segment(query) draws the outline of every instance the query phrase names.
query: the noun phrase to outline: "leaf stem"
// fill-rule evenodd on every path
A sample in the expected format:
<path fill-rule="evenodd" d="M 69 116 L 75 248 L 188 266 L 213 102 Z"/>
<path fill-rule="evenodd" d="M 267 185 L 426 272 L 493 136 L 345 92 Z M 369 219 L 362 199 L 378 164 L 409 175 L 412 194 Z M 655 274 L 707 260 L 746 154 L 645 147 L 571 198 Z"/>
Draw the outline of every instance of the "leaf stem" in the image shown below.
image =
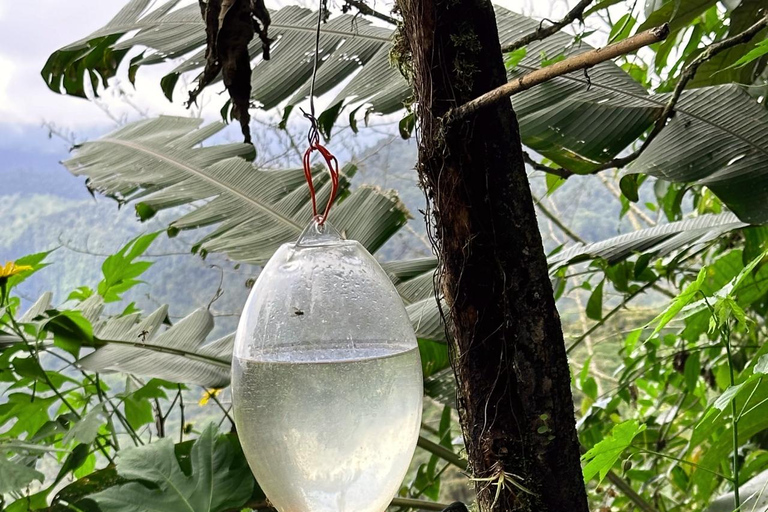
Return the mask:
<path fill-rule="evenodd" d="M 731 410 L 732 442 L 732 465 L 733 479 L 731 480 L 734 486 L 734 498 L 735 510 L 740 510 L 740 504 L 739 471 L 738 450 L 738 424 L 739 418 L 736 403 L 736 395 L 730 400 Z M 733 365 L 732 349 L 730 341 L 731 335 L 731 331 L 727 316 L 721 324 L 717 313 L 714 308 L 710 303 L 706 295 L 702 293 L 704 302 L 710 312 L 711 318 L 717 325 L 721 341 L 726 350 L 727 360 L 729 372 L 729 382 L 731 387 L 735 386 L 734 363 Z M 764 19 L 768 22 L 768 16 Z"/>
<path fill-rule="evenodd" d="M 733 471 L 734 497 L 735 510 L 740 510 L 739 468 L 738 453 L 738 422 L 736 401 L 735 396 L 731 401 L 732 425 Z M 730 327 L 726 321 L 721 328 L 721 332 L 726 350 L 729 371 L 730 387 L 735 385 L 734 369 L 730 339 Z"/>
<path fill-rule="evenodd" d="M 631 447 L 639 452 L 643 452 L 676 461 L 684 464 L 689 465 L 698 469 L 712 474 L 720 477 L 733 483 L 733 479 L 727 476 L 715 471 L 702 466 L 693 462 L 660 452 L 639 447 L 634 445 Z"/>
<path fill-rule="evenodd" d="M 758 389 L 762 382 L 763 378 L 760 377 L 757 383 L 751 392 L 744 404 L 741 411 L 737 417 L 736 416 L 736 421 L 740 421 L 743 416 L 744 416 L 746 408 Z M 761 405 L 765 400 L 761 401 L 755 407 Z M 754 407 L 753 407 L 748 410 L 751 411 Z"/>
<path fill-rule="evenodd" d="M 467 461 L 460 458 L 459 456 L 449 449 L 430 440 L 420 435 L 417 442 L 417 446 L 437 456 L 463 470 L 467 470 Z"/>

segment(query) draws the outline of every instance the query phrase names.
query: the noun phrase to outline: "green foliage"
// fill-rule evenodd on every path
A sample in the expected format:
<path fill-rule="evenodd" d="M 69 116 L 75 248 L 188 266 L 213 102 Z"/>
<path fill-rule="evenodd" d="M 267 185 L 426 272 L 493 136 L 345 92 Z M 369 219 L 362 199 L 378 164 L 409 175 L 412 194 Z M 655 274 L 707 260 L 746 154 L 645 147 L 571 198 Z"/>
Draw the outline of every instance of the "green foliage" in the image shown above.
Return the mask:
<path fill-rule="evenodd" d="M 527 54 L 527 47 L 523 47 L 505 54 L 505 67 L 509 70 L 514 70 L 520 62 Z"/>
<path fill-rule="evenodd" d="M 705 62 L 682 94 L 667 125 L 628 168 L 602 176 L 616 191 L 621 231 L 611 239 L 572 244 L 558 241 L 549 261 L 569 343 L 585 474 L 594 510 L 639 508 L 635 495 L 660 512 L 704 510 L 715 495 L 768 470 L 768 345 L 764 341 L 768 301 L 767 228 L 755 224 L 768 220 L 765 186 L 768 120 L 763 104 L 755 100 L 765 86 L 765 30 Z M 0 448 L 0 484 L 6 510 L 227 510 L 265 499 L 250 474 L 235 437 L 197 426 L 227 420 L 227 411 L 214 399 L 202 411 L 193 411 L 202 386 L 215 389 L 228 385 L 232 336 L 207 341 L 215 320 L 208 307 L 174 318 L 165 305 L 147 313 L 122 298 L 152 264 L 141 258 L 159 233 L 139 236 L 103 261 L 101 283 L 76 287 L 61 305 L 45 294 L 31 304 L 20 298 L 18 285 L 45 265 L 46 252 L 16 260 L 34 268 L 7 280 L 8 298 L 0 306 Z M 280 243 L 294 239 L 308 218 L 302 170 L 272 171 L 253 166 L 253 148 L 238 144 L 200 145 L 224 125 L 201 126 L 197 119 L 161 117 L 129 125 L 77 148 L 67 165 L 75 174 L 87 176 L 93 189 L 134 205 L 140 221 L 162 217 L 172 237 L 186 230 L 198 236 L 191 250 L 199 254 L 221 252 L 236 260 L 264 263 Z M 543 157 L 542 165 L 583 175 L 640 145 L 669 99 L 683 69 L 708 46 L 743 31 L 760 17 L 761 0 L 720 3 L 708 0 L 646 2 L 645 17 L 628 1 L 606 0 L 592 4 L 583 16 L 600 16 L 610 24 L 601 37 L 616 40 L 667 21 L 672 28 L 670 39 L 635 55 L 554 80 L 513 97 L 523 143 Z M 143 66 L 180 58 L 160 85 L 170 99 L 183 74 L 199 70 L 205 36 L 198 6 L 130 0 L 112 23 L 52 55 L 42 71 L 47 85 L 58 92 L 87 97 L 114 76 L 131 47 L 142 47 L 126 69 L 131 82 Z M 320 68 L 318 93 L 344 86 L 319 120 L 327 138 L 346 107 L 353 131 L 358 132 L 357 115 L 396 112 L 413 93 L 388 60 L 390 31 L 346 15 L 330 19 L 323 37 L 329 51 Z M 454 388 L 444 324 L 434 296 L 435 259 L 426 258 L 385 264 L 417 330 L 427 395 L 443 403 L 454 404 Z M 275 46 L 272 60 L 260 62 L 252 93 L 265 109 L 285 102 L 284 130 L 294 107 L 307 96 L 308 67 L 294 58 L 312 45 L 313 12 L 289 6 L 274 12 L 270 36 L 289 42 Z M 409 215 L 393 194 L 344 182 L 333 222 L 349 236 L 376 250 L 401 228 Z M 458 466 L 451 437 L 457 433 L 453 409 L 429 403 L 422 433 L 445 451 L 419 452 L 400 496 L 440 500 L 445 498 L 452 464 Z M 588 49 L 589 23 L 575 37 L 564 31 L 505 55 L 510 79 Z M 541 22 L 497 8 L 502 45 L 538 28 Z M 547 201 L 573 192 L 573 178 L 545 175 Z M 397 126 L 404 137 L 412 135 L 418 119 L 410 113 Z M 538 434 L 551 435 L 549 417 L 533 418 Z M 616 481 L 611 472 L 633 491 L 597 492 Z M 328 193 L 327 180 L 322 172 L 314 177 L 321 196 Z M 585 220 L 562 218 L 569 229 Z M 458 474 L 455 487 L 465 488 L 466 477 Z M 628 221 L 645 226 L 627 233 Z"/>
<path fill-rule="evenodd" d="M 585 453 L 582 459 L 586 464 L 583 469 L 585 481 L 591 480 L 595 475 L 599 475 L 599 483 L 603 480 L 609 471 L 618 460 L 622 454 L 632 443 L 635 437 L 645 430 L 645 425 L 639 424 L 637 420 L 628 420 L 613 427 L 610 434 L 603 440 L 598 443 Z"/>
<path fill-rule="evenodd" d="M 669 23 L 671 32 L 675 32 L 685 27 L 708 9 L 716 4 L 717 0 L 688 0 L 682 1 L 672 0 L 668 0 L 661 3 L 661 6 L 648 15 L 646 19 L 638 28 L 638 32 L 661 25 L 663 23 Z"/>
<path fill-rule="evenodd" d="M 117 462 L 117 476 L 127 482 L 88 496 L 104 512 L 153 511 L 182 510 L 192 512 L 216 512 L 243 505 L 251 495 L 254 487 L 253 478 L 238 445 L 228 438 L 216 436 L 215 429 L 212 425 L 207 427 L 193 444 L 190 452 L 187 471 L 183 470 L 174 452 L 174 443 L 167 438 L 148 445 L 125 450 L 120 455 Z M 157 487 L 151 488 L 145 485 L 146 481 L 155 483 Z"/>
<path fill-rule="evenodd" d="M 744 66 L 757 60 L 763 56 L 768 54 L 768 38 L 759 43 L 751 50 L 734 63 L 730 65 L 727 69 L 734 68 L 739 68 Z"/>
<path fill-rule="evenodd" d="M 97 290 L 99 295 L 107 302 L 114 302 L 121 300 L 121 294 L 140 283 L 136 278 L 148 270 L 152 263 L 147 261 L 134 261 L 145 252 L 160 233 L 158 232 L 134 238 L 116 253 L 107 257 L 102 265 L 102 271 L 104 278 L 98 285 Z"/>

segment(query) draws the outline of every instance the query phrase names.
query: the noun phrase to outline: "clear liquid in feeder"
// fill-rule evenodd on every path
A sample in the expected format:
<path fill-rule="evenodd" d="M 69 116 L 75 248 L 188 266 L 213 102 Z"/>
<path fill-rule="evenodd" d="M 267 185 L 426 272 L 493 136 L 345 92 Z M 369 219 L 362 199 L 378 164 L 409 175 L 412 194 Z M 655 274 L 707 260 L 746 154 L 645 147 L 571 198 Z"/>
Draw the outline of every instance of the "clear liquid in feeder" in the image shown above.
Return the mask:
<path fill-rule="evenodd" d="M 281 512 L 383 512 L 400 487 L 413 455 L 420 428 L 422 405 L 422 371 L 416 339 L 399 295 L 378 263 L 358 242 L 343 240 L 330 225 L 317 226 L 314 221 L 295 244 L 283 244 L 262 270 L 245 305 L 236 336 L 232 381 L 234 412 L 239 438 L 253 473 L 270 501 Z"/>

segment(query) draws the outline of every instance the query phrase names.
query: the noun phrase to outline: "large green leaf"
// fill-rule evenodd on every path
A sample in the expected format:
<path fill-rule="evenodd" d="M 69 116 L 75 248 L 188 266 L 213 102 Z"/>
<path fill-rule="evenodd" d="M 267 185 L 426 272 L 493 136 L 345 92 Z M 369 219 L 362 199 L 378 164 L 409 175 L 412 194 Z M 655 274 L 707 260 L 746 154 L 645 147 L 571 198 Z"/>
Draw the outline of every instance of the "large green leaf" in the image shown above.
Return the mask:
<path fill-rule="evenodd" d="M 296 240 L 312 217 L 303 169 L 276 171 L 259 169 L 239 156 L 250 153 L 251 147 L 245 144 L 232 144 L 198 147 L 199 143 L 223 128 L 219 122 L 199 129 L 200 120 L 176 117 L 161 117 L 128 125 L 111 134 L 78 147 L 73 157 L 64 163 L 73 174 L 88 176 L 91 188 L 127 202 L 136 201 L 137 214 L 146 219 L 157 211 L 182 205 L 194 205 L 193 209 L 170 224 L 171 233 L 215 225 L 196 245 L 202 251 L 224 252 L 236 260 L 259 264 L 265 263 L 280 244 Z M 346 197 L 342 196 L 332 213 L 333 224 L 349 238 L 357 240 L 371 251 L 375 251 L 407 221 L 408 212 L 395 194 L 368 187 L 360 187 Z M 315 180 L 319 204 L 325 204 L 330 193 L 330 183 L 325 173 L 317 173 Z M 342 193 L 346 195 L 347 181 L 343 180 Z"/>
<path fill-rule="evenodd" d="M 698 16 L 717 3 L 717 0 L 668 0 L 648 15 L 647 19 L 638 27 L 637 32 L 641 32 L 648 29 L 658 26 L 664 23 L 668 23 L 672 33 L 685 27 Z"/>
<path fill-rule="evenodd" d="M 84 95 L 86 87 L 84 80 L 91 70 L 99 71 L 105 79 L 114 75 L 127 50 L 134 47 L 145 47 L 149 49 L 132 62 L 132 73 L 138 66 L 168 61 L 188 54 L 188 58 L 163 79 L 163 87 L 167 96 L 172 97 L 174 87 L 181 73 L 202 69 L 204 62 L 205 28 L 198 5 L 193 4 L 172 10 L 179 0 L 173 0 L 149 10 L 149 0 L 133 0 L 108 24 L 85 38 L 69 45 L 52 54 L 42 73 L 52 91 Z M 317 17 L 312 11 L 296 6 L 288 6 L 271 13 L 272 20 L 268 33 L 274 41 L 269 62 L 258 59 L 262 51 L 261 44 L 254 41 L 250 46 L 251 58 L 257 60 L 253 75 L 253 98 L 269 109 L 292 96 L 294 104 L 308 94 L 312 63 L 311 55 L 315 44 L 314 29 Z M 391 30 L 374 26 L 364 19 L 349 15 L 335 17 L 322 27 L 321 45 L 323 50 L 315 90 L 321 94 L 335 87 L 375 56 L 388 55 Z M 395 72 L 401 91 L 406 87 L 404 79 Z M 402 94 L 394 109 L 402 108 Z M 127 38 L 122 37 L 127 33 L 137 30 L 135 34 Z"/>
<path fill-rule="evenodd" d="M 669 181 L 706 185 L 744 221 L 754 223 L 768 223 L 768 202 L 766 195 L 768 188 L 768 112 L 738 86 L 730 85 L 689 90 L 683 93 L 676 109 L 676 114 L 661 133 L 629 168 L 629 173 L 646 173 Z"/>
<path fill-rule="evenodd" d="M 189 471 L 184 471 L 176 456 L 173 442 L 167 438 L 147 445 L 121 451 L 117 463 L 117 475 L 128 482 L 88 496 L 97 503 L 102 512 L 147 512 L 152 511 L 215 512 L 243 506 L 251 495 L 254 487 L 254 480 L 237 443 L 227 437 L 217 436 L 214 427 L 210 424 L 193 444 L 189 460 Z"/>
<path fill-rule="evenodd" d="M 132 0 L 105 26 L 85 38 L 71 44 L 53 53 L 49 58 L 41 72 L 43 78 L 50 89 L 57 92 L 86 98 L 89 94 L 97 94 L 99 85 L 106 85 L 108 79 L 115 75 L 118 67 L 127 53 L 127 49 L 117 49 L 114 45 L 126 32 L 133 30 L 157 17 L 167 13 L 179 0 L 173 0 L 142 18 L 151 0 Z"/>
<path fill-rule="evenodd" d="M 79 360 L 78 364 L 85 369 L 98 372 L 118 371 L 177 382 L 198 384 L 207 387 L 224 387 L 229 383 L 231 358 L 234 335 L 229 335 L 209 343 L 205 340 L 213 328 L 213 317 L 207 309 L 199 309 L 163 331 L 162 325 L 167 316 L 167 307 L 163 306 L 143 319 L 137 314 L 113 318 L 97 323 L 94 327 L 94 334 L 100 347 Z"/>
<path fill-rule="evenodd" d="M 672 252 L 695 245 L 712 241 L 727 232 L 747 225 L 730 213 L 716 215 L 709 214 L 639 230 L 597 242 L 586 244 L 576 244 L 549 257 L 548 261 L 550 268 L 555 269 L 565 265 L 598 258 L 605 260 L 612 265 L 634 254 L 640 253 L 664 256 Z"/>
<path fill-rule="evenodd" d="M 637 435 L 645 430 L 646 426 L 639 424 L 637 420 L 633 419 L 625 421 L 614 426 L 610 434 L 604 439 L 599 442 L 583 455 L 582 460 L 585 464 L 583 471 L 584 478 L 586 483 L 596 475 L 600 475 L 598 484 L 602 481 L 622 454 L 631 444 L 633 440 Z"/>

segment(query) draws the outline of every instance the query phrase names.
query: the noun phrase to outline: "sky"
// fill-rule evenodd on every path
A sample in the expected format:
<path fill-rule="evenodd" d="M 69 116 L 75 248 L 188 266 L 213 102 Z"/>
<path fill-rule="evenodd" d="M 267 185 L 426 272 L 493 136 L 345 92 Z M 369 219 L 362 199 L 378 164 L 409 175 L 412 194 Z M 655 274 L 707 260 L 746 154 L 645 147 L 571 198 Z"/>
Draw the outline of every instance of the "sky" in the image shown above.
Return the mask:
<path fill-rule="evenodd" d="M 36 0 L 28 2 L 0 0 L 0 125 L 16 125 L 18 129 L 49 122 L 61 127 L 89 132 L 94 128 L 114 126 L 114 122 L 97 106 L 83 99 L 56 94 L 48 89 L 40 74 L 41 69 L 52 52 L 87 35 L 106 24 L 126 2 L 126 0 Z M 163 96 L 157 84 L 163 69 L 144 69 L 137 79 L 137 90 L 141 91 L 137 104 L 151 113 L 184 113 L 183 106 L 170 104 Z M 103 103 L 119 112 L 125 106 L 108 95 Z M 124 74 L 115 78 L 118 83 L 125 78 Z M 124 88 L 130 91 L 132 87 L 127 82 Z"/>

